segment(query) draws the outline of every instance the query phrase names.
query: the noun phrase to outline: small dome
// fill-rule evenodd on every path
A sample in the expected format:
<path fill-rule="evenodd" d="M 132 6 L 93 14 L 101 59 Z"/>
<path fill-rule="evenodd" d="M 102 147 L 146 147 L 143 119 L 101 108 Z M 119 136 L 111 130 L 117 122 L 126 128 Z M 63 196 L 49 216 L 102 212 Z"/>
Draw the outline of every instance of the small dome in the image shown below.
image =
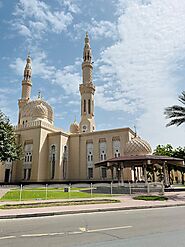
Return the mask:
<path fill-rule="evenodd" d="M 80 127 L 79 129 L 79 125 L 75 120 L 74 123 L 73 122 L 70 126 L 70 132 L 73 133 L 79 133 Z"/>
<path fill-rule="evenodd" d="M 38 117 L 43 118 L 47 118 L 48 112 L 47 107 L 42 104 L 42 101 L 41 104 L 35 106 L 33 110 L 33 117 L 36 118 L 40 118 Z"/>
<path fill-rule="evenodd" d="M 152 150 L 150 144 L 146 141 L 137 136 L 135 137 L 134 138 L 127 142 L 125 150 L 125 155 L 147 155 L 152 153 Z"/>

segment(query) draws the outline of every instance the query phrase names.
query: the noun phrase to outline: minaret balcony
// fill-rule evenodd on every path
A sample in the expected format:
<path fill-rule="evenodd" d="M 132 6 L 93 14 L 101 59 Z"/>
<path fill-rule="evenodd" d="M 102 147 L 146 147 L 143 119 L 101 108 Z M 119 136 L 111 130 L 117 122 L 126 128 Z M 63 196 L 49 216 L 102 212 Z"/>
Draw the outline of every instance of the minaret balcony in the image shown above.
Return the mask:
<path fill-rule="evenodd" d="M 80 85 L 79 89 L 81 94 L 86 93 L 90 93 L 94 94 L 95 90 L 95 87 L 93 83 L 91 81 L 90 83 L 80 84 Z"/>

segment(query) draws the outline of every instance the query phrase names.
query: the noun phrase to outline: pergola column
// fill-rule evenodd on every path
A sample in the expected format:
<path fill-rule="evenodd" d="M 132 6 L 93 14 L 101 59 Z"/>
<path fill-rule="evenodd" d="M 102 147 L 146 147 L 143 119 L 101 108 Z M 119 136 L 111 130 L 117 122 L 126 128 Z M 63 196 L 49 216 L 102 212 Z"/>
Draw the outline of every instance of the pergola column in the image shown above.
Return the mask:
<path fill-rule="evenodd" d="M 120 169 L 120 177 L 122 183 L 123 181 L 123 162 L 121 162 Z"/>
<path fill-rule="evenodd" d="M 121 179 L 121 168 L 119 166 L 116 168 L 117 172 L 118 183 L 120 183 Z"/>
<path fill-rule="evenodd" d="M 111 176 L 113 182 L 114 179 L 114 167 L 109 168 L 111 169 Z"/>
<path fill-rule="evenodd" d="M 154 164 L 152 166 L 152 170 L 153 182 L 155 182 L 155 177 Z"/>
<path fill-rule="evenodd" d="M 164 185 L 167 186 L 169 185 L 169 179 L 168 170 L 166 166 L 166 161 L 164 161 L 163 166 L 164 182 Z"/>
<path fill-rule="evenodd" d="M 136 178 L 135 166 L 133 164 L 131 168 L 132 171 L 133 179 L 132 179 L 134 183 Z"/>
<path fill-rule="evenodd" d="M 145 183 L 147 183 L 147 171 L 146 167 L 147 167 L 145 163 L 143 166 L 143 170 Z"/>

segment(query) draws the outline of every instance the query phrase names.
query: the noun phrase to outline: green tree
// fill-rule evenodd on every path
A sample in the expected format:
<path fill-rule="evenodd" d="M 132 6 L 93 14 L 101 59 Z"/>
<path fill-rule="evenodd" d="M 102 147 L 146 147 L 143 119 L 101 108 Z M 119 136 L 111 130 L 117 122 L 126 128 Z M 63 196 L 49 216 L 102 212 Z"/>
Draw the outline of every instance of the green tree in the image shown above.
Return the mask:
<path fill-rule="evenodd" d="M 12 161 L 20 159 L 22 155 L 22 150 L 21 145 L 18 145 L 16 141 L 16 138 L 13 127 L 10 123 L 8 117 L 3 114 L 1 110 L 0 112 L 0 161 L 4 162 L 5 161 L 9 158 Z"/>
<path fill-rule="evenodd" d="M 174 152 L 174 150 L 171 144 L 167 144 L 165 145 L 158 145 L 154 151 L 154 153 L 152 154 L 156 155 L 169 156 L 173 156 Z"/>
<path fill-rule="evenodd" d="M 185 162 L 185 147 L 180 147 L 180 146 L 177 148 L 173 148 L 171 144 L 166 144 L 168 145 L 158 145 L 154 151 L 154 154 L 157 155 L 161 155 L 173 157 L 178 158 L 184 159 Z M 184 184 L 184 169 L 181 169 L 179 166 L 178 170 L 181 172 L 182 180 L 182 184 Z M 162 173 L 162 170 L 158 169 L 157 170 L 157 176 L 161 177 Z M 176 168 L 175 167 L 171 167 L 169 166 L 168 168 L 170 173 L 171 168 L 176 170 Z M 173 183 L 173 179 L 171 177 L 171 183 Z"/>
<path fill-rule="evenodd" d="M 169 107 L 165 108 L 164 114 L 167 116 L 165 117 L 171 119 L 171 121 L 166 125 L 167 127 L 172 125 L 176 125 L 178 126 L 182 124 L 183 123 L 185 123 L 185 92 L 184 90 L 180 96 L 179 94 L 179 100 L 182 104 L 182 106 L 176 105 Z"/>
<path fill-rule="evenodd" d="M 185 161 L 185 147 L 180 147 L 180 146 L 177 148 L 173 148 L 171 144 L 167 144 L 165 145 L 158 145 L 154 151 L 153 155 L 161 155 L 173 157 L 178 158 L 184 159 Z"/>
<path fill-rule="evenodd" d="M 173 157 L 180 158 L 185 160 L 185 147 L 180 147 L 180 146 L 174 150 Z"/>

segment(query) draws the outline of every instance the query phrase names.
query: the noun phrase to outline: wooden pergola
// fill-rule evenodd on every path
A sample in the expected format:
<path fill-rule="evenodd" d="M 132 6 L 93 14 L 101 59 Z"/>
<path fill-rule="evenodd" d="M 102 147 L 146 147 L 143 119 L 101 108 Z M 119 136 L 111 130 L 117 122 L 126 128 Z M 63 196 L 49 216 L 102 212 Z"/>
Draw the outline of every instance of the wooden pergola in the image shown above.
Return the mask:
<path fill-rule="evenodd" d="M 129 168 L 133 171 L 134 175 L 134 179 L 133 183 L 137 181 L 135 174 L 136 174 L 136 168 L 141 167 L 143 172 L 144 182 L 148 182 L 147 174 L 147 170 L 151 169 L 150 170 L 152 174 L 152 181 L 155 182 L 155 178 L 156 168 L 160 168 L 162 172 L 163 176 L 162 181 L 163 179 L 165 187 L 170 185 L 170 173 L 172 169 L 177 170 L 181 172 L 182 176 L 182 183 L 184 183 L 184 177 L 185 169 L 184 160 L 182 159 L 171 157 L 166 156 L 148 155 L 133 155 L 129 156 L 123 156 L 109 159 L 99 162 L 95 164 L 95 167 L 106 167 L 106 168 L 111 170 L 112 178 L 113 181 L 113 172 L 115 168 L 117 171 L 118 177 L 118 181 L 122 180 L 122 176 L 124 168 Z"/>

